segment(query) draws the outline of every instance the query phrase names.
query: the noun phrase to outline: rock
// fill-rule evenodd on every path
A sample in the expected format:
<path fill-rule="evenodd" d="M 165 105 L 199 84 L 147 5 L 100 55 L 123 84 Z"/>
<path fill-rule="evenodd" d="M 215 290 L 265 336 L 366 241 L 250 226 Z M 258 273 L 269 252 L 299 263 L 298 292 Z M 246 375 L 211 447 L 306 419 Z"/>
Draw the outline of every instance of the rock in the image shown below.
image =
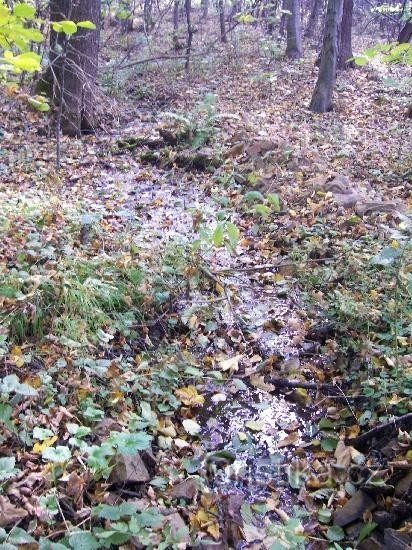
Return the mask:
<path fill-rule="evenodd" d="M 149 481 L 151 478 L 143 460 L 140 455 L 140 453 L 131 456 L 118 454 L 114 457 L 115 464 L 109 477 L 109 483 L 141 483 Z"/>
<path fill-rule="evenodd" d="M 169 494 L 170 498 L 182 498 L 186 500 L 193 500 L 198 492 L 198 486 L 195 478 L 189 478 L 179 483 L 170 489 Z"/>
<path fill-rule="evenodd" d="M 328 182 L 324 185 L 324 190 L 331 193 L 336 194 L 351 194 L 353 191 L 351 181 L 346 175 L 338 174 L 332 181 Z"/>
<path fill-rule="evenodd" d="M 391 527 L 395 523 L 396 519 L 395 515 L 391 513 L 384 510 L 379 510 L 373 513 L 373 521 L 379 525 L 379 528 L 383 529 Z"/>
<path fill-rule="evenodd" d="M 165 518 L 170 525 L 171 530 L 171 534 L 174 538 L 179 540 L 179 545 L 178 543 L 177 548 L 185 549 L 190 543 L 190 537 L 188 528 L 180 514 L 176 512 Z"/>
<path fill-rule="evenodd" d="M 369 215 L 376 212 L 380 213 L 383 212 L 395 212 L 400 206 L 393 202 L 377 201 L 373 202 L 367 202 L 359 203 L 356 207 L 356 213 L 360 216 Z"/>
<path fill-rule="evenodd" d="M 337 510 L 334 515 L 334 523 L 339 526 L 343 527 L 362 517 L 365 512 L 373 510 L 376 506 L 376 503 L 366 494 L 361 490 L 356 492 L 348 502 L 341 508 Z"/>
<path fill-rule="evenodd" d="M 407 496 L 410 498 L 412 495 L 412 471 L 411 471 L 397 483 L 395 487 L 395 495 L 400 498 Z"/>
<path fill-rule="evenodd" d="M 384 534 L 385 548 L 392 550 L 410 550 L 412 547 L 412 534 L 405 532 L 400 532 L 393 529 L 385 529 Z"/>
<path fill-rule="evenodd" d="M 359 194 L 355 192 L 353 192 L 348 194 L 344 193 L 338 193 L 334 194 L 334 199 L 338 205 L 346 209 L 349 209 L 354 207 L 360 199 L 361 198 Z"/>
<path fill-rule="evenodd" d="M 324 190 L 326 184 L 328 180 L 328 175 L 318 175 L 306 181 L 305 185 L 312 187 L 316 190 Z"/>
<path fill-rule="evenodd" d="M 385 548 L 383 541 L 379 535 L 378 535 L 374 533 L 374 534 L 363 541 L 361 542 L 359 546 L 358 545 L 359 550 L 385 550 L 386 546 Z"/>

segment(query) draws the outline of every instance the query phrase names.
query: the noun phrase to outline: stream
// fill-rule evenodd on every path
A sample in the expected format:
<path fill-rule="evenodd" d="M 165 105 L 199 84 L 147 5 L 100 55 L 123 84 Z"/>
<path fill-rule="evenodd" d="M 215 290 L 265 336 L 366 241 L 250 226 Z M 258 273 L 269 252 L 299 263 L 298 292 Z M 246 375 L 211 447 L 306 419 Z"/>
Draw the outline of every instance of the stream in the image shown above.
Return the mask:
<path fill-rule="evenodd" d="M 237 357 L 239 364 L 230 371 L 229 381 L 223 384 L 206 383 L 205 403 L 196 416 L 202 428 L 202 443 L 208 462 L 210 488 L 218 495 L 240 494 L 245 502 L 252 503 L 262 501 L 275 493 L 282 501 L 281 508 L 289 512 L 297 501 L 296 492 L 291 489 L 288 479 L 288 467 L 296 455 L 297 447 L 304 445 L 305 437 L 313 437 L 311 416 L 306 407 L 287 399 L 272 386 L 266 384 L 255 368 L 270 357 L 297 372 L 300 366 L 299 347 L 303 323 L 299 318 L 295 301 L 280 278 L 275 278 L 273 273 L 257 273 L 247 271 L 229 273 L 222 278 L 226 293 L 218 300 L 207 300 L 200 290 L 194 289 L 176 305 L 179 314 L 195 314 L 205 308 L 209 307 L 209 319 L 219 327 L 218 337 L 206 339 L 196 351 L 197 356 Z M 219 205 L 194 178 L 187 182 L 188 174 L 159 170 L 157 181 L 148 180 L 143 166 L 132 162 L 128 172 L 118 177 L 110 173 L 102 175 L 106 182 L 124 195 L 124 208 L 119 213 L 133 228 L 135 246 L 142 251 L 163 250 L 166 245 L 186 245 L 198 238 L 193 221 L 200 212 L 204 226 L 215 226 Z M 208 267 L 213 272 L 236 265 L 242 260 L 253 266 L 247 252 L 241 257 L 231 255 L 224 247 L 215 250 L 207 257 Z"/>

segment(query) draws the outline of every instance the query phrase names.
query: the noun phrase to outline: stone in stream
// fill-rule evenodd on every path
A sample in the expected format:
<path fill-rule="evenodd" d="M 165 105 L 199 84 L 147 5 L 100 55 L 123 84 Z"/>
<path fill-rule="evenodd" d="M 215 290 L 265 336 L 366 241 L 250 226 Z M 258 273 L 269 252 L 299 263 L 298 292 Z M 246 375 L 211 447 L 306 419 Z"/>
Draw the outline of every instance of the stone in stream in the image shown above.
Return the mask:
<path fill-rule="evenodd" d="M 109 477 L 109 483 L 141 483 L 149 481 L 151 477 L 139 452 L 134 455 L 125 455 L 119 454 L 114 457 L 115 465 L 113 468 Z"/>
<path fill-rule="evenodd" d="M 376 507 L 376 503 L 365 493 L 361 490 L 358 490 L 352 497 L 343 507 L 337 510 L 334 515 L 334 524 L 343 527 L 361 518 L 366 511 L 371 511 Z"/>
<path fill-rule="evenodd" d="M 172 487 L 168 495 L 172 498 L 178 498 L 176 499 L 182 498 L 186 500 L 193 500 L 198 492 L 198 486 L 196 480 L 193 478 L 189 478 L 185 480 Z"/>

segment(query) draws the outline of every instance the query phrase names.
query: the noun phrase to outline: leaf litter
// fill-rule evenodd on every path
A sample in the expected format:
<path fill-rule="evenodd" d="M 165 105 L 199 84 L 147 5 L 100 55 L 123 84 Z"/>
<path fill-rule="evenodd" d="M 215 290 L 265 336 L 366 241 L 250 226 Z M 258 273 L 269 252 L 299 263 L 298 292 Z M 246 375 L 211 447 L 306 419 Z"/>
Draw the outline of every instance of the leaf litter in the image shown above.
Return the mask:
<path fill-rule="evenodd" d="M 15 545 L 55 542 L 71 548 L 132 544 L 132 540 L 145 547 L 186 547 L 218 541 L 225 547 L 253 544 L 269 548 L 276 541 L 294 541 L 295 546 L 321 540 L 320 547 L 345 540 L 363 541 L 385 520 L 386 530 L 396 528 L 406 492 L 411 458 L 410 423 L 400 432 L 391 430 L 380 442 L 369 432 L 384 414 L 376 414 L 338 366 L 343 360 L 336 340 L 340 329 L 321 313 L 328 305 L 326 291 L 349 242 L 360 263 L 368 259 L 361 246 L 372 235 L 374 261 L 391 264 L 403 242 L 407 182 L 393 163 L 399 143 L 386 134 L 396 118 L 396 103 L 367 107 L 369 92 L 383 93 L 361 73 L 345 75 L 339 95 L 339 110 L 321 118 L 306 112 L 308 87 L 293 85 L 298 76 L 309 79 L 310 63 L 276 67 L 276 102 L 268 92 L 258 59 L 227 74 L 227 67 L 214 66 L 213 80 L 219 112 L 235 115 L 220 120 L 203 159 L 215 156 L 226 160 L 211 172 L 190 164 L 200 159 L 179 160 L 180 151 L 166 143 L 160 155 L 147 156 L 148 144 L 119 152 L 118 141 L 139 136 L 156 140 L 165 135 L 164 120 L 141 105 L 130 105 L 129 124 L 107 135 L 63 142 L 65 154 L 59 175 L 49 168 L 54 156 L 48 141 L 37 134 L 38 114 L 6 121 L 1 145 L 7 152 L 0 192 L 2 209 L 1 280 L 2 327 L 0 338 L 2 369 L 0 416 L 4 429 L 2 441 L 0 524 L 2 540 Z M 193 75 L 188 96 L 185 80 L 176 82 L 168 109 L 184 113 L 188 103 L 201 101 L 210 86 Z M 366 338 L 361 353 L 378 369 L 396 360 L 378 351 Z M 355 293 L 360 315 L 380 316 L 372 306 L 385 290 L 371 288 L 366 305 Z M 407 396 L 389 391 L 388 405 L 404 404 Z M 301 275 L 308 270 L 314 275 L 323 268 L 324 286 Z M 366 447 L 357 448 L 358 436 L 366 431 Z M 319 386 L 327 381 L 335 390 L 324 394 Z M 285 379 L 295 382 L 279 391 L 276 384 Z M 398 345 L 406 347 L 408 335 L 399 334 Z M 310 310 L 303 293 L 317 306 Z M 348 290 L 337 285 L 338 298 Z M 382 250 L 383 235 L 391 244 Z"/>

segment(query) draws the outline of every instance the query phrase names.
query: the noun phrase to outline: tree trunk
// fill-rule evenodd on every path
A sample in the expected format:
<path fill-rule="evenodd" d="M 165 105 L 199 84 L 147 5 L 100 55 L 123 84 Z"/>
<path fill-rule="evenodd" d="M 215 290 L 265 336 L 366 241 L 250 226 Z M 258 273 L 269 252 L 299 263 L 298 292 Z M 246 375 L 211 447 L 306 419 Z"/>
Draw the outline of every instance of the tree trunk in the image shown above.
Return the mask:
<path fill-rule="evenodd" d="M 220 25 L 220 34 L 221 42 L 223 43 L 227 43 L 227 37 L 225 23 L 225 17 L 224 0 L 218 0 L 219 19 Z"/>
<path fill-rule="evenodd" d="M 285 5 L 290 14 L 287 15 L 287 38 L 286 57 L 293 59 L 299 59 L 302 55 L 302 44 L 301 23 L 300 0 L 286 0 Z"/>
<path fill-rule="evenodd" d="M 406 23 L 399 33 L 397 41 L 400 43 L 408 43 L 412 38 L 412 20 L 407 22 Z"/>
<path fill-rule="evenodd" d="M 153 29 L 154 25 L 152 11 L 153 11 L 152 0 L 144 0 L 143 18 L 144 22 L 145 32 L 149 32 Z"/>
<path fill-rule="evenodd" d="M 209 0 L 201 0 L 202 15 L 202 19 L 204 23 L 206 21 L 208 17 L 209 7 Z"/>
<path fill-rule="evenodd" d="M 185 8 L 187 27 L 187 37 L 186 56 L 185 69 L 188 70 L 190 63 L 190 58 L 193 36 L 193 28 L 191 22 L 191 0 L 185 0 Z"/>
<path fill-rule="evenodd" d="M 316 28 L 319 14 L 321 5 L 321 0 L 314 0 L 310 14 L 308 20 L 307 26 L 305 32 L 305 38 L 313 38 Z"/>
<path fill-rule="evenodd" d="M 50 66 L 42 80 L 48 80 L 53 90 L 53 99 L 59 106 L 61 117 L 61 131 L 65 134 L 71 136 L 79 136 L 83 133 L 93 133 L 95 125 L 96 83 L 98 64 L 100 13 L 101 0 L 50 0 L 50 17 L 52 21 L 70 20 L 76 22 L 88 20 L 93 22 L 96 26 L 96 30 L 80 29 L 73 36 L 67 37 L 62 33 L 55 33 L 52 29 L 50 39 Z"/>
<path fill-rule="evenodd" d="M 339 54 L 338 56 L 337 69 L 346 69 L 355 67 L 354 61 L 347 61 L 353 57 L 352 44 L 352 31 L 353 9 L 353 0 L 344 0 L 343 5 L 343 11 L 341 28 Z"/>
<path fill-rule="evenodd" d="M 323 113 L 332 110 L 332 96 L 335 81 L 340 38 L 340 30 L 343 8 L 343 0 L 328 0 L 328 4 L 325 25 L 324 37 L 321 57 L 318 77 L 310 105 L 310 110 L 319 113 Z"/>

